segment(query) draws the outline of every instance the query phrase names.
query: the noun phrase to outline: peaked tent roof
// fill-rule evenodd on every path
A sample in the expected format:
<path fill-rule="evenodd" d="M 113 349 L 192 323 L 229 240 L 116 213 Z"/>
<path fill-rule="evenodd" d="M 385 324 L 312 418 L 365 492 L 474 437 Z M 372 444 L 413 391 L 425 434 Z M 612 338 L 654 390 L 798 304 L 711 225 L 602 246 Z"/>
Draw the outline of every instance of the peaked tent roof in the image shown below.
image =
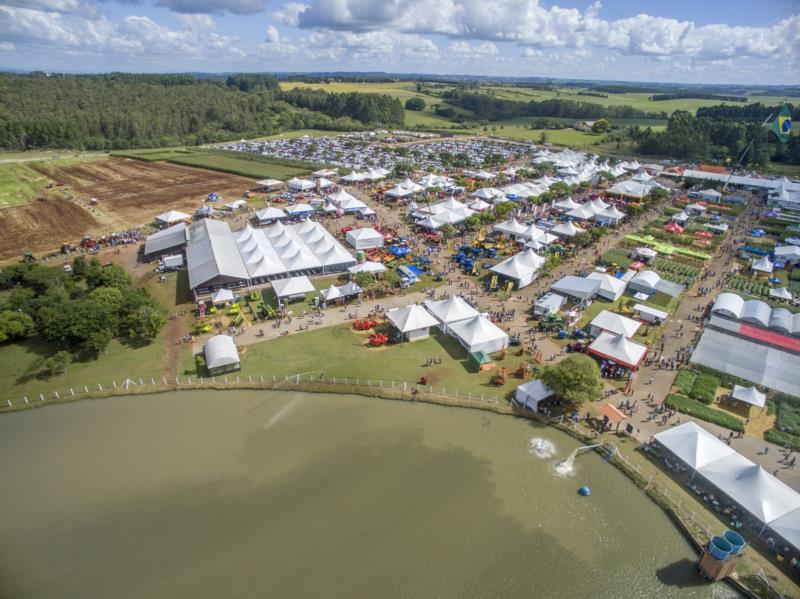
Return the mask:
<path fill-rule="evenodd" d="M 517 221 L 515 217 L 512 216 L 507 220 L 495 225 L 493 228 L 495 231 L 499 231 L 504 233 L 516 235 L 520 234 L 526 231 L 526 227 Z"/>
<path fill-rule="evenodd" d="M 439 323 L 432 315 L 421 306 L 417 304 L 413 304 L 403 308 L 389 310 L 385 315 L 399 331 L 404 333 L 430 327 L 437 326 Z"/>
<path fill-rule="evenodd" d="M 207 340 L 203 347 L 207 368 L 212 369 L 233 364 L 240 363 L 238 351 L 232 337 L 227 335 L 215 335 Z"/>
<path fill-rule="evenodd" d="M 569 222 L 563 223 L 563 222 L 558 224 L 551 229 L 552 233 L 560 236 L 564 236 L 571 237 L 584 232 L 584 230 L 576 226 L 572 221 L 567 221 Z"/>
<path fill-rule="evenodd" d="M 351 274 L 364 273 L 376 273 L 385 272 L 387 269 L 382 263 L 369 261 L 365 261 L 365 262 L 349 267 L 348 270 Z"/>
<path fill-rule="evenodd" d="M 471 346 L 498 339 L 507 338 L 508 336 L 505 332 L 483 316 L 478 315 L 470 319 L 457 322 L 449 326 L 450 330 L 464 342 Z"/>
<path fill-rule="evenodd" d="M 452 296 L 444 300 L 426 302 L 425 306 L 431 314 L 444 324 L 465 320 L 479 315 L 479 312 L 460 296 Z"/>
<path fill-rule="evenodd" d="M 753 261 L 752 265 L 752 269 L 756 271 L 768 273 L 773 273 L 773 265 L 768 256 L 764 255 L 759 259 Z"/>
<path fill-rule="evenodd" d="M 303 294 L 316 290 L 313 285 L 306 275 L 283 279 L 277 279 L 272 281 L 272 286 L 278 298 Z"/>
<path fill-rule="evenodd" d="M 261 221 L 280 219 L 288 217 L 285 212 L 281 209 L 276 207 L 268 206 L 256 212 L 257 219 Z"/>
<path fill-rule="evenodd" d="M 172 210 L 159 214 L 155 218 L 156 221 L 168 224 L 171 224 L 179 221 L 191 219 L 191 215 L 185 213 L 180 211 Z"/>
<path fill-rule="evenodd" d="M 633 342 L 621 334 L 615 334 L 604 331 L 588 346 L 587 352 L 592 353 L 602 358 L 610 359 L 617 363 L 630 368 L 636 368 L 644 357 L 647 352 L 647 347 L 638 343 Z"/>
<path fill-rule="evenodd" d="M 656 440 L 692 468 L 697 470 L 717 460 L 735 453 L 733 449 L 693 421 L 689 421 L 674 428 L 663 431 L 654 435 Z"/>
<path fill-rule="evenodd" d="M 747 387 L 735 385 L 732 394 L 732 398 L 753 405 L 764 408 L 766 400 L 766 395 L 760 392 L 754 386 Z"/>
<path fill-rule="evenodd" d="M 590 323 L 590 325 L 615 334 L 621 334 L 628 338 L 632 337 L 641 326 L 640 322 L 626 317 L 608 310 L 602 310 Z"/>

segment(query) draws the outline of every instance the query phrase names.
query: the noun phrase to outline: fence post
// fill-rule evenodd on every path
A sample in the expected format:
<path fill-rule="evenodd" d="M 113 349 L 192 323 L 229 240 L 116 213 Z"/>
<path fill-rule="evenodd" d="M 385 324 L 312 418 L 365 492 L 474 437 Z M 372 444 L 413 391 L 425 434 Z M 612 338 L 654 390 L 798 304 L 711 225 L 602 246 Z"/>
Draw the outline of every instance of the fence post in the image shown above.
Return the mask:
<path fill-rule="evenodd" d="M 204 381 L 203 382 L 203 378 L 201 375 L 200 380 L 200 384 L 202 385 Z"/>
<path fill-rule="evenodd" d="M 72 395 L 74 398 L 74 391 L 71 387 L 70 390 L 71 397 Z"/>
<path fill-rule="evenodd" d="M 60 399 L 59 393 L 56 391 L 54 391 L 54 396 L 55 394 L 56 399 Z"/>
<path fill-rule="evenodd" d="M 381 378 L 380 383 L 380 387 L 383 387 L 383 382 Z"/>
<path fill-rule="evenodd" d="M 187 384 L 191 385 L 192 384 L 191 381 L 191 377 L 189 376 L 187 376 Z"/>
<path fill-rule="evenodd" d="M 240 378 L 237 374 L 236 381 L 238 385 L 240 382 Z"/>
<path fill-rule="evenodd" d="M 162 376 L 163 382 L 164 386 L 165 385 L 167 384 L 165 375 L 163 378 Z"/>
<path fill-rule="evenodd" d="M 143 381 L 141 377 L 140 376 L 139 382 L 140 380 L 140 385 L 143 385 Z"/>
<path fill-rule="evenodd" d="M 260 375 L 260 382 L 263 383 L 264 381 L 263 375 Z"/>
<path fill-rule="evenodd" d="M 113 386 L 116 391 L 117 387 L 117 386 L 115 381 L 112 381 Z"/>
<path fill-rule="evenodd" d="M 103 389 L 101 384 L 99 383 L 98 382 L 98 387 L 101 392 Z"/>
<path fill-rule="evenodd" d="M 275 383 L 276 381 L 276 377 L 274 374 L 272 377 L 272 382 Z"/>
<path fill-rule="evenodd" d="M 88 387 L 86 386 L 84 386 L 85 393 L 89 394 L 88 393 Z"/>
<path fill-rule="evenodd" d="M 152 376 L 151 379 L 151 385 L 155 386 L 154 378 Z"/>
<path fill-rule="evenodd" d="M 179 385 L 179 379 L 176 375 L 175 380 L 176 385 Z"/>
<path fill-rule="evenodd" d="M 371 387 L 371 379 L 368 379 L 368 386 Z"/>
<path fill-rule="evenodd" d="M 212 376 L 212 384 L 215 384 L 215 378 L 216 377 Z"/>
<path fill-rule="evenodd" d="M 25 400 L 26 405 L 29 404 L 28 398 L 26 397 L 24 397 L 24 402 Z"/>
<path fill-rule="evenodd" d="M 224 382 L 227 386 L 228 383 L 228 380 L 226 375 L 224 375 Z"/>
<path fill-rule="evenodd" d="M 12 406 L 12 404 L 10 400 L 7 400 L 8 407 L 11 408 Z"/>

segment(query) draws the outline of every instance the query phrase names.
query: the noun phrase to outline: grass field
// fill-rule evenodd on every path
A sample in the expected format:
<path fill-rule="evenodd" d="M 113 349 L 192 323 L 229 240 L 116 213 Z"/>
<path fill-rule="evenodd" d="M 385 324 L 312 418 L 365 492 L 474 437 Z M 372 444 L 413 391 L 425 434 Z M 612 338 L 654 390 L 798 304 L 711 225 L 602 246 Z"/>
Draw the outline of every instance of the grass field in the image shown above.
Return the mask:
<path fill-rule="evenodd" d="M 49 182 L 47 178 L 34 171 L 26 163 L 19 162 L 15 163 L 0 163 L 0 208 L 5 208 L 25 204 L 34 199 L 43 192 Z"/>
<path fill-rule="evenodd" d="M 316 169 L 317 165 L 310 164 L 306 167 L 282 164 L 278 161 L 273 161 L 266 157 L 243 155 L 239 157 L 233 154 L 228 155 L 197 149 L 175 148 L 137 150 L 115 152 L 114 155 L 148 161 L 148 162 L 165 161 L 176 164 L 213 170 L 257 179 L 270 178 L 286 180 L 296 176 L 304 176 Z"/>
<path fill-rule="evenodd" d="M 443 386 L 450 392 L 457 390 L 461 393 L 501 397 L 521 383 L 520 379 L 509 375 L 506 385 L 499 387 L 490 384 L 491 372 L 476 372 L 468 363 L 466 351 L 451 337 L 441 336 L 411 343 L 405 343 L 379 348 L 366 347 L 368 334 L 353 332 L 350 323 L 292 335 L 247 346 L 241 355 L 242 375 L 283 375 L 323 371 L 327 377 L 340 376 L 414 382 L 424 375 L 438 392 Z M 519 358 L 509 356 L 498 364 L 513 370 L 518 366 Z M 434 356 L 442 357 L 442 363 L 431 367 L 425 367 L 426 360 Z M 183 363 L 184 368 L 191 368 L 185 357 Z"/>

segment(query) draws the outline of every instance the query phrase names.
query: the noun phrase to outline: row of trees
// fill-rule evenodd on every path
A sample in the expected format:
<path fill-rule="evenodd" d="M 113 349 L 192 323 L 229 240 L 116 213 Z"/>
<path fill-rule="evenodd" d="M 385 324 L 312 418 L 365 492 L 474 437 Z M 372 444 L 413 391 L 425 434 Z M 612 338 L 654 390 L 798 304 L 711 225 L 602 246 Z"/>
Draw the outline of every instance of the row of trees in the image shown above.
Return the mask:
<path fill-rule="evenodd" d="M 65 272 L 62 268 L 45 266 L 40 264 L 21 264 L 4 267 L 0 273 L 0 289 L 9 289 L 0 301 L 0 341 L 14 340 L 37 334 L 71 352 L 95 356 L 104 350 L 113 338 L 120 337 L 139 343 L 148 343 L 156 337 L 166 321 L 166 311 L 145 289 L 132 287 L 130 278 L 123 268 L 113 265 L 102 266 L 96 258 L 90 261 L 78 256 L 74 261 L 72 272 Z"/>
<path fill-rule="evenodd" d="M 539 101 L 533 100 L 529 102 L 503 99 L 480 93 L 466 92 L 458 89 L 443 92 L 442 97 L 449 103 L 471 111 L 476 119 L 494 121 L 530 116 L 539 117 L 553 117 L 583 119 L 616 118 L 629 119 L 666 118 L 666 112 L 650 113 L 628 106 L 604 106 L 591 102 L 583 102 L 565 99 L 551 99 Z"/>
<path fill-rule="evenodd" d="M 636 145 L 637 151 L 649 155 L 663 155 L 679 159 L 692 160 L 727 159 L 738 160 L 745 148 L 752 142 L 751 146 L 741 164 L 754 167 L 764 167 L 771 161 L 800 164 L 800 140 L 795 136 L 786 144 L 777 143 L 759 120 L 733 120 L 704 117 L 697 117 L 686 111 L 675 111 L 669 119 L 666 129 L 662 132 L 635 127 L 629 128 L 629 135 Z"/>
<path fill-rule="evenodd" d="M 264 75 L 235 75 L 228 77 L 199 78 L 188 75 L 145 75 L 115 74 L 95 76 L 56 76 L 21 75 L 0 73 L 0 148 L 18 150 L 38 148 L 120 149 L 206 143 L 272 133 L 289 128 L 311 127 L 334 130 L 360 130 L 374 124 L 403 125 L 403 109 L 399 100 L 384 95 L 359 93 L 333 94 L 318 90 L 298 89 L 281 92 L 276 78 Z"/>

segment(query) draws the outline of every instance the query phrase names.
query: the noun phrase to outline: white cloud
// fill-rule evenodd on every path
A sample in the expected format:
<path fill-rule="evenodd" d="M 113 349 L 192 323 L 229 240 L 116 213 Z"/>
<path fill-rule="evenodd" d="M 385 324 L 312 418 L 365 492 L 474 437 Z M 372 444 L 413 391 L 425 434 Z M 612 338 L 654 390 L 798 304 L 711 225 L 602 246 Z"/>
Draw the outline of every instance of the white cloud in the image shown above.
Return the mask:
<path fill-rule="evenodd" d="M 457 38 L 490 41 L 507 41 L 536 48 L 571 48 L 594 47 L 611 49 L 624 54 L 651 56 L 665 55 L 691 57 L 697 60 L 712 60 L 728 57 L 765 57 L 780 54 L 789 56 L 800 51 L 800 15 L 791 16 L 771 27 L 739 27 L 722 24 L 699 26 L 692 22 L 644 15 L 611 21 L 600 18 L 601 5 L 597 1 L 584 11 L 556 6 L 545 7 L 537 0 L 496 0 L 490 3 L 483 0 L 413 0 L 382 2 L 367 0 L 316 0 L 311 6 L 286 5 L 277 12 L 292 15 L 287 21 L 304 28 L 337 30 L 364 33 L 375 31 L 394 31 L 419 34 L 440 34 Z"/>
<path fill-rule="evenodd" d="M 272 13 L 272 16 L 280 22 L 290 26 L 297 27 L 299 23 L 299 15 L 307 9 L 309 5 L 294 2 L 283 5 L 276 11 Z"/>
<path fill-rule="evenodd" d="M 499 51 L 496 45 L 490 42 L 483 42 L 476 44 L 471 44 L 462 40 L 449 43 L 448 50 L 449 54 L 461 59 L 470 60 L 482 59 L 490 57 L 494 57 L 498 55 Z"/>
<path fill-rule="evenodd" d="M 14 48 L 16 48 L 14 44 L 10 42 L 0 42 L 0 51 L 11 51 L 16 49 Z"/>
<path fill-rule="evenodd" d="M 266 43 L 280 43 L 280 35 L 277 29 L 273 25 L 269 25 L 266 30 Z"/>
<path fill-rule="evenodd" d="M 185 28 L 193 30 L 206 29 L 213 29 L 216 25 L 216 24 L 211 16 L 207 14 L 184 14 L 176 13 L 175 17 L 182 23 Z"/>

